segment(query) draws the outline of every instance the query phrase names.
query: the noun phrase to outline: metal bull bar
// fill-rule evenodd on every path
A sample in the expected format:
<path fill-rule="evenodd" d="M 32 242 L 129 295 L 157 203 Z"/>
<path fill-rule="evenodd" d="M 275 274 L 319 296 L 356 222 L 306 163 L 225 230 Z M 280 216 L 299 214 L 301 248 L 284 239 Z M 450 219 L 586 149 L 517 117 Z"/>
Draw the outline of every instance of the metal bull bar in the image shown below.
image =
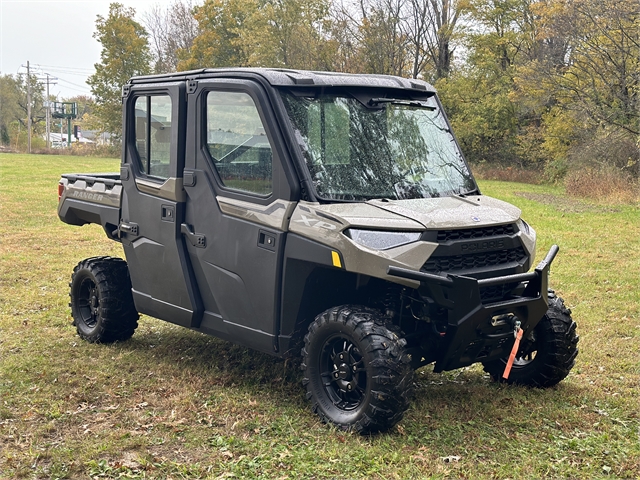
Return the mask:
<path fill-rule="evenodd" d="M 389 275 L 419 281 L 420 285 L 418 290 L 420 294 L 448 310 L 448 322 L 442 345 L 438 350 L 434 372 L 456 369 L 480 361 L 507 356 L 513 342 L 513 330 L 496 328 L 491 322 L 502 315 L 514 315 L 520 322 L 525 336 L 533 330 L 548 309 L 548 275 L 551 264 L 560 249 L 557 245 L 553 245 L 545 257 L 532 272 L 480 279 L 449 274 L 442 276 L 391 266 L 387 269 Z M 524 285 L 521 295 L 500 301 L 483 303 L 480 296 L 480 288 L 506 284 L 515 283 Z"/>

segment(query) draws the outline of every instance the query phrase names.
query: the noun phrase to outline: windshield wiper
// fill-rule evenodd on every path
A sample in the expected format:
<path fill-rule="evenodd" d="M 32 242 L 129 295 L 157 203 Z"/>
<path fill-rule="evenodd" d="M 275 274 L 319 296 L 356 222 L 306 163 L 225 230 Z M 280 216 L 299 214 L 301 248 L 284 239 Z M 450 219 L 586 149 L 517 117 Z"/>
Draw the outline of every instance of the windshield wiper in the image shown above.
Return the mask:
<path fill-rule="evenodd" d="M 462 198 L 466 198 L 467 196 L 474 195 L 479 195 L 479 192 L 477 188 L 475 188 L 469 191 L 465 192 L 463 192 L 454 193 L 451 195 L 457 197 Z"/>
<path fill-rule="evenodd" d="M 436 107 L 425 105 L 425 103 L 420 101 L 416 101 L 404 99 L 388 98 L 371 98 L 368 102 L 368 106 L 376 106 L 382 104 L 388 104 L 417 107 L 425 109 L 429 111 L 435 111 L 438 109 Z"/>

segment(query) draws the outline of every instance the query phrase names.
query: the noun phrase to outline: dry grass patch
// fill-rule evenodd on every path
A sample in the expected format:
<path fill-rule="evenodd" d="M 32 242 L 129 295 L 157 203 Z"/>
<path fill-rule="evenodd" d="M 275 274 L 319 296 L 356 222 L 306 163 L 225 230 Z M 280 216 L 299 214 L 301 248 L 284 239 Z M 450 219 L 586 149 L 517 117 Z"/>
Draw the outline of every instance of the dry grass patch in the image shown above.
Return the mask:
<path fill-rule="evenodd" d="M 571 196 L 598 200 L 610 203 L 636 203 L 640 202 L 640 185 L 638 181 L 624 175 L 618 171 L 607 169 L 600 169 L 587 168 L 583 169 L 570 171 L 566 176 L 564 182 L 567 194 Z"/>
<path fill-rule="evenodd" d="M 544 180 L 543 175 L 539 171 L 510 166 L 506 167 L 494 166 L 486 164 L 478 164 L 476 165 L 472 165 L 472 170 L 477 179 L 533 184 L 539 184 Z"/>

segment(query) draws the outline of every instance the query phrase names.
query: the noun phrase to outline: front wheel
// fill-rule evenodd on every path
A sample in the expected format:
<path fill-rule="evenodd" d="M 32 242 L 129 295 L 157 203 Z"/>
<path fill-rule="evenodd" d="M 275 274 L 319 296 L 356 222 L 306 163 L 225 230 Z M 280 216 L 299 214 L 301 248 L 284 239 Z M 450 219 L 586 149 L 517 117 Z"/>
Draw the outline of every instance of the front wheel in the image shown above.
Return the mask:
<path fill-rule="evenodd" d="M 379 311 L 361 306 L 342 306 L 329 309 L 316 317 L 309 327 L 302 353 L 303 361 L 301 367 L 304 372 L 303 384 L 307 390 L 307 398 L 311 401 L 313 409 L 325 423 L 330 423 L 347 430 L 352 430 L 363 434 L 381 432 L 389 429 L 399 422 L 408 407 L 413 375 L 409 357 L 405 352 L 406 341 L 393 332 L 393 326 Z"/>
<path fill-rule="evenodd" d="M 70 284 L 70 303 L 73 319 L 78 335 L 83 339 L 92 343 L 108 343 L 125 340 L 131 337 L 137 327 L 137 321 L 139 317 L 134 304 L 131 291 L 131 283 L 126 262 L 122 259 L 109 257 L 94 257 L 82 261 L 75 267 Z"/>
<path fill-rule="evenodd" d="M 538 324 L 532 333 L 524 339 L 514 361 L 507 383 L 544 388 L 554 386 L 565 378 L 573 367 L 578 353 L 577 345 L 579 338 L 576 332 L 576 324 L 570 316 L 571 311 L 565 307 L 563 300 L 550 290 L 548 311 Z M 508 358 L 503 358 L 483 363 L 484 369 L 495 380 L 501 380 Z"/>

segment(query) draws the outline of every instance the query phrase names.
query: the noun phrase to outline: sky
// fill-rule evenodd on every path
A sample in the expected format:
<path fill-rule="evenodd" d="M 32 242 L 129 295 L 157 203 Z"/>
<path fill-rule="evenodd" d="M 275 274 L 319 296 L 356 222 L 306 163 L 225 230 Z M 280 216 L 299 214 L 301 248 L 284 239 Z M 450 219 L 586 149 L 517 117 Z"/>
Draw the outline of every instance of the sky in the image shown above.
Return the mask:
<path fill-rule="evenodd" d="M 50 75 L 49 92 L 60 99 L 80 95 L 90 95 L 90 87 L 85 84 L 86 78 L 94 72 L 94 64 L 99 62 L 101 46 L 93 37 L 97 15 L 108 16 L 110 0 L 0 0 L 0 75 L 26 73 L 26 65 L 29 60 L 32 72 L 38 75 L 46 89 L 46 73 Z M 169 6 L 174 0 L 116 0 L 126 6 L 135 8 L 137 21 L 141 21 L 141 15 L 154 5 Z"/>

